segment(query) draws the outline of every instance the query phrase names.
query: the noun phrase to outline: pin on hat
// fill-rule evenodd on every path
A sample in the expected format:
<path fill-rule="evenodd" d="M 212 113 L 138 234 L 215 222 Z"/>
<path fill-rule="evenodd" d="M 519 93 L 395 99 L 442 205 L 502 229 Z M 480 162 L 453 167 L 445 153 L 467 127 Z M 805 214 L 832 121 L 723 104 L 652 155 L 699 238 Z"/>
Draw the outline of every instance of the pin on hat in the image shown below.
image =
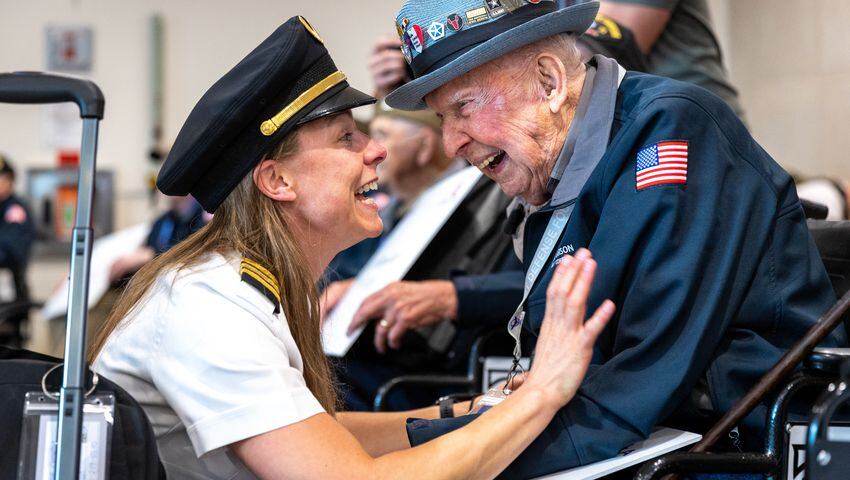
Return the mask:
<path fill-rule="evenodd" d="M 410 49 L 409 63 L 415 78 L 389 94 L 386 103 L 396 109 L 415 110 L 427 108 L 424 101 L 426 95 L 452 80 L 515 49 L 559 33 L 574 33 L 580 36 L 593 23 L 599 4 L 596 0 L 559 9 L 554 0 L 448 0 L 437 2 L 430 0 L 408 0 L 399 11 L 397 22 L 402 24 L 430 26 L 435 23 L 445 25 L 443 29 L 435 29 L 428 42 Z M 409 26 L 405 36 L 410 37 Z"/>
<path fill-rule="evenodd" d="M 207 212 L 213 212 L 237 185 L 286 134 L 298 126 L 316 119 L 375 102 L 374 98 L 349 86 L 345 74 L 338 70 L 317 31 L 304 17 L 298 16 L 289 19 L 220 79 L 203 95 L 186 120 L 157 178 L 157 186 L 164 193 L 170 195 L 193 195 Z"/>

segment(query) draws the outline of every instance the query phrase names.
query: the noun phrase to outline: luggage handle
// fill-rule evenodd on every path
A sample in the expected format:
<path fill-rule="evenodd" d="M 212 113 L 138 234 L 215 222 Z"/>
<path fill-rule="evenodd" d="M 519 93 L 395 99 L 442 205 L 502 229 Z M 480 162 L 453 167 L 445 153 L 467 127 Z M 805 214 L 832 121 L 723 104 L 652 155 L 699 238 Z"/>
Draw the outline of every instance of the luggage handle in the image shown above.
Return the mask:
<path fill-rule="evenodd" d="M 49 103 L 74 102 L 80 107 L 80 117 L 102 119 L 104 110 L 104 97 L 100 89 L 94 82 L 77 78 L 37 72 L 13 72 L 0 74 L 0 102 L 8 103 L 42 104 Z"/>

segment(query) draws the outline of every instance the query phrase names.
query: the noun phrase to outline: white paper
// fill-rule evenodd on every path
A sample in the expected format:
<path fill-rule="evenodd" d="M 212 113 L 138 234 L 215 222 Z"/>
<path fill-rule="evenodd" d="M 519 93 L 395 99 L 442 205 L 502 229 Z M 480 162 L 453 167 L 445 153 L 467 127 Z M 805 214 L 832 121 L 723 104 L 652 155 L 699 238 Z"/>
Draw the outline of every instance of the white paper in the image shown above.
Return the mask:
<path fill-rule="evenodd" d="M 482 371 L 482 382 L 481 391 L 486 392 L 491 388 L 505 381 L 511 369 L 513 362 L 513 357 L 489 356 L 484 359 Z M 521 357 L 519 365 L 522 367 L 522 371 L 528 371 L 530 368 L 530 357 Z"/>
<path fill-rule="evenodd" d="M 639 464 L 651 459 L 679 449 L 697 442 L 703 437 L 699 434 L 668 428 L 659 428 L 650 435 L 646 440 L 634 444 L 624 450 L 625 454 L 621 454 L 616 457 L 591 464 L 540 477 L 537 479 L 558 480 L 593 480 L 623 469 Z"/>
<path fill-rule="evenodd" d="M 323 327 L 323 345 L 325 353 L 332 356 L 343 356 L 360 335 L 362 328 L 348 336 L 346 331 L 355 313 L 365 298 L 392 282 L 402 279 L 482 175 L 476 167 L 466 167 L 431 187 L 417 199 L 409 211 L 392 231 L 363 268 L 349 289 L 325 320 Z"/>
<path fill-rule="evenodd" d="M 79 479 L 84 480 L 101 480 L 105 478 L 106 452 L 107 425 L 102 416 L 95 418 L 85 415 L 82 426 L 80 457 L 80 468 Z M 37 465 L 35 475 L 35 480 L 53 480 L 55 476 L 58 420 L 56 415 L 43 415 L 39 424 Z"/>
<path fill-rule="evenodd" d="M 786 439 L 786 480 L 804 480 L 806 467 L 806 447 L 808 424 L 792 422 L 785 426 L 788 432 Z M 827 434 L 828 440 L 833 441 L 850 442 L 850 426 L 844 426 L 834 425 L 829 427 Z"/>
<path fill-rule="evenodd" d="M 109 288 L 109 270 L 115 260 L 136 250 L 142 245 L 151 228 L 151 223 L 142 223 L 137 225 L 105 235 L 94 241 L 92 248 L 89 282 L 88 303 L 89 308 L 97 304 Z M 67 311 L 68 295 L 68 278 L 66 277 L 63 282 L 46 301 L 40 312 L 42 318 L 49 319 L 64 316 Z"/>

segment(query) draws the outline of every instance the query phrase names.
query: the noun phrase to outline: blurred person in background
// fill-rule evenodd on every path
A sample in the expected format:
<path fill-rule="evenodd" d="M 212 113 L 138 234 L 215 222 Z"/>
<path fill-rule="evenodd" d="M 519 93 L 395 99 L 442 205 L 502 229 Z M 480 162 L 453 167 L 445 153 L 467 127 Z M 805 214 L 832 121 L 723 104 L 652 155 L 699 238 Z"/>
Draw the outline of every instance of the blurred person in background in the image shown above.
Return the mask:
<path fill-rule="evenodd" d="M 26 281 L 26 272 L 30 257 L 31 248 L 35 238 L 35 227 L 26 204 L 14 192 L 16 174 L 14 169 L 6 157 L 0 154 L 0 269 L 8 271 L 11 275 L 12 284 L 7 298 L 0 298 L 0 303 L 12 301 L 29 301 L 29 293 Z M 21 324 L 27 316 L 17 316 L 0 325 L 0 344 L 19 346 L 22 341 Z"/>
<path fill-rule="evenodd" d="M 373 399 L 379 387 L 395 376 L 412 373 L 455 373 L 466 366 L 466 354 L 475 338 L 486 328 L 503 322 L 505 313 L 521 298 L 522 267 L 511 250 L 509 236 L 503 233 L 504 214 L 477 215 L 477 222 L 485 227 L 486 235 L 472 234 L 454 237 L 446 244 L 440 243 L 445 234 L 438 233 L 433 242 L 438 248 L 428 247 L 422 254 L 435 269 L 419 273 L 425 280 L 403 280 L 394 282 L 366 299 L 357 313 L 361 326 L 373 315 L 383 312 L 394 325 L 393 330 L 369 327 L 339 365 L 340 380 L 344 385 L 342 398 L 347 410 L 371 410 Z M 435 183 L 464 167 L 465 163 L 446 156 L 443 149 L 438 117 L 431 111 L 404 111 L 391 108 L 379 99 L 370 128 L 370 135 L 388 149 L 387 159 L 378 168 L 390 199 L 380 212 L 385 225 L 382 237 L 396 225 L 417 198 Z M 355 276 L 380 245 L 382 238 L 365 240 L 339 254 L 331 263 L 326 276 L 332 280 Z M 416 342 L 420 338 L 408 337 L 404 343 L 401 338 L 410 330 L 420 326 L 434 325 L 449 320 L 457 330 L 445 351 L 434 351 Z M 483 197 L 493 197 L 495 209 L 502 212 L 510 201 L 493 182 L 483 177 L 457 209 L 470 217 L 476 217 L 474 205 Z M 380 37 L 376 42 L 369 60 L 370 72 L 379 91 L 388 85 L 382 81 L 386 64 L 380 61 L 389 52 L 391 62 L 404 62 L 397 47 Z M 427 405 L 447 391 L 428 389 L 414 391 L 397 391 L 388 397 L 387 406 L 395 411 Z M 330 282 L 321 296 L 322 316 L 331 312 L 355 279 Z M 479 293 L 484 283 L 490 288 L 499 285 L 506 293 L 494 301 L 482 302 Z M 449 279 L 441 266 L 450 258 L 457 259 Z M 495 271 L 494 275 L 475 275 L 471 274 Z M 495 257 L 482 262 L 480 257 Z M 441 232 L 447 232 L 450 226 L 444 226 Z"/>
<path fill-rule="evenodd" d="M 707 0 L 601 0 L 599 12 L 605 16 L 628 28 L 633 34 L 638 47 L 646 57 L 646 72 L 687 82 L 703 87 L 720 97 L 743 119 L 744 113 L 738 97 L 738 93 L 731 83 L 723 63 L 722 53 L 711 20 Z M 591 0 L 558 0 L 564 6 L 582 3 Z M 617 58 L 626 69 L 631 69 Z"/>
<path fill-rule="evenodd" d="M 345 250 L 335 257 L 329 266 L 326 277 L 329 282 L 322 297 L 325 312 L 332 309 L 351 282 L 351 278 L 355 276 L 379 247 L 385 237 L 401 219 L 420 194 L 441 179 L 463 167 L 463 163 L 446 157 L 443 151 L 438 118 L 431 112 L 406 112 L 393 109 L 379 100 L 375 108 L 375 115 L 369 126 L 370 136 L 384 145 L 388 151 L 387 160 L 379 167 L 381 182 L 380 191 L 369 192 L 379 206 L 385 229 L 380 237 L 367 239 Z"/>
<path fill-rule="evenodd" d="M 200 205 L 191 195 L 187 196 L 167 197 L 169 209 L 155 220 L 151 229 L 143 245 L 133 252 L 118 259 L 112 264 L 109 274 L 109 280 L 113 283 L 118 282 L 130 276 L 156 256 L 161 254 L 205 225 L 211 217 L 205 213 Z"/>

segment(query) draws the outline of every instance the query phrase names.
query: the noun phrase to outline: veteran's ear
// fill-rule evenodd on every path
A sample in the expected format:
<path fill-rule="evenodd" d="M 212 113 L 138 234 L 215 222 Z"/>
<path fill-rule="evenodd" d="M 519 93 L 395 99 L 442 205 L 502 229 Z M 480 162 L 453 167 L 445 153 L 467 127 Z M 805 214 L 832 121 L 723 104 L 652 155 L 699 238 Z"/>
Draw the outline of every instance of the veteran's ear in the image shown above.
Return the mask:
<path fill-rule="evenodd" d="M 252 177 L 255 184 L 264 195 L 276 201 L 288 202 L 296 200 L 296 194 L 293 188 L 294 184 L 294 179 L 289 171 L 278 161 L 274 159 L 264 159 L 252 170 Z"/>
<path fill-rule="evenodd" d="M 563 61 L 554 55 L 547 52 L 538 55 L 536 65 L 537 77 L 551 112 L 555 113 L 559 113 L 568 100 L 568 88 L 567 90 L 568 78 L 567 71 Z"/>

